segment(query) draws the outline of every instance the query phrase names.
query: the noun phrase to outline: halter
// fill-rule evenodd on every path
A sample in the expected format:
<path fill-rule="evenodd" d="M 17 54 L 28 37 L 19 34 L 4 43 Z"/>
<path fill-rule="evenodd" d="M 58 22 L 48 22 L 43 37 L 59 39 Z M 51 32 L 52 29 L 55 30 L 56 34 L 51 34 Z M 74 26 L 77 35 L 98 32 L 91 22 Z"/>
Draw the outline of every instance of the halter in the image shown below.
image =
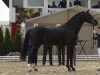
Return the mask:
<path fill-rule="evenodd" d="M 94 17 L 91 21 L 91 23 L 93 23 L 94 25 L 95 19 Z"/>

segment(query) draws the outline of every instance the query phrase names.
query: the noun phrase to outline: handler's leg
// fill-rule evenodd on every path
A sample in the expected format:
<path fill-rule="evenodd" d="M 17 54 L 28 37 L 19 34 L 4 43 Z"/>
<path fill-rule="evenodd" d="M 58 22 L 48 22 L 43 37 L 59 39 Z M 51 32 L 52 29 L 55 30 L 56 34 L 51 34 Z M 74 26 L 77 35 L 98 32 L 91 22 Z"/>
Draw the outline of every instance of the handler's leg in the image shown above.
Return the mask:
<path fill-rule="evenodd" d="M 97 48 L 99 59 L 100 57 L 100 47 Z M 100 68 L 98 68 L 97 71 L 100 71 Z"/>
<path fill-rule="evenodd" d="M 97 48 L 98 54 L 99 58 L 100 56 L 100 47 Z"/>
<path fill-rule="evenodd" d="M 60 66 L 61 64 L 61 50 L 59 46 L 57 46 L 58 52 L 58 62 Z"/>
<path fill-rule="evenodd" d="M 76 56 L 77 44 L 74 48 L 73 53 L 73 62 L 74 64 L 72 65 L 76 66 Z"/>
<path fill-rule="evenodd" d="M 62 46 L 62 52 L 61 50 L 62 56 L 62 65 L 65 65 L 65 46 Z"/>
<path fill-rule="evenodd" d="M 31 46 L 29 50 L 28 57 L 28 66 L 27 64 L 28 68 L 28 71 L 31 72 L 32 70 L 32 64 L 34 64 L 34 55 L 35 53 L 33 49 L 35 48 L 32 46 Z"/>
<path fill-rule="evenodd" d="M 37 59 L 37 54 L 39 46 L 34 46 L 36 45 L 30 47 L 32 48 L 29 49 L 28 58 L 28 62 L 29 72 L 33 70 L 31 69 L 32 65 L 30 64 L 33 64 L 34 71 L 38 71 L 38 69 L 34 66 Z"/>

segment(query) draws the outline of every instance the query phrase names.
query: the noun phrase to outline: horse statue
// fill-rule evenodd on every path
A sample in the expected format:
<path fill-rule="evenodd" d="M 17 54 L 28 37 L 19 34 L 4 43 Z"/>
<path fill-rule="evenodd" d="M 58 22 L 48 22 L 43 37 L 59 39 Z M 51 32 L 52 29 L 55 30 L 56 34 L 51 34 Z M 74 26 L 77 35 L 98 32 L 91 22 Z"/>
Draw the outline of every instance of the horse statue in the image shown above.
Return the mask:
<path fill-rule="evenodd" d="M 50 28 L 42 26 L 39 26 L 32 29 L 31 30 L 29 33 L 28 37 L 29 41 L 28 56 L 28 65 L 29 71 L 32 71 L 32 66 L 31 66 L 33 63 L 33 66 L 37 57 L 37 53 L 39 48 L 42 44 L 55 45 L 62 45 L 67 46 L 67 61 L 66 66 L 68 69 L 68 71 L 76 71 L 76 70 L 73 66 L 73 51 L 76 44 L 77 39 L 78 35 L 79 32 L 84 22 L 91 23 L 91 25 L 96 25 L 94 26 L 98 25 L 98 21 L 89 13 L 89 9 L 88 11 L 83 11 L 77 14 L 70 19 L 70 20 L 60 27 L 50 27 Z M 35 67 L 37 66 L 34 66 L 34 70 L 36 71 L 39 70 Z M 24 51 L 23 53 L 20 54 L 24 55 Z"/>

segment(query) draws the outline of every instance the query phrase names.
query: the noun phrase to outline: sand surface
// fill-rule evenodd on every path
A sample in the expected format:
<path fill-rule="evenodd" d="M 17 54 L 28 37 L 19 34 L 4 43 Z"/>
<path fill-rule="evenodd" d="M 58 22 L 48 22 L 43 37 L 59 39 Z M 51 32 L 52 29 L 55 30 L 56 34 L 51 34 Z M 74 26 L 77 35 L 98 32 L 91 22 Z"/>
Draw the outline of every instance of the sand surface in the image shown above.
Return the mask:
<path fill-rule="evenodd" d="M 64 66 L 58 66 L 58 64 L 55 60 L 54 62 L 54 66 L 49 66 L 49 64 L 47 60 L 46 66 L 42 66 L 42 62 L 39 61 L 38 64 L 38 71 L 34 71 L 34 69 L 32 72 L 28 72 L 27 66 L 27 62 L 14 62 L 0 61 L 0 75 L 100 75 L 100 71 L 99 73 L 96 69 L 100 68 L 100 61 L 76 61 L 76 66 L 75 67 L 77 71 L 73 72 L 72 70 L 72 72 L 68 72 L 67 68 Z"/>

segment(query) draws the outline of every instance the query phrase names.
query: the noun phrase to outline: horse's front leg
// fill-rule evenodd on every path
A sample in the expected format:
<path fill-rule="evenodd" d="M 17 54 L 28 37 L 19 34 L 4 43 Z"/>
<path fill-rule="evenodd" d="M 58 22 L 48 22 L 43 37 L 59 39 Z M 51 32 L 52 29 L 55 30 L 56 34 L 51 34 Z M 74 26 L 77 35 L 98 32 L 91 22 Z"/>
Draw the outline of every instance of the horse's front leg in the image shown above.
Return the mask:
<path fill-rule="evenodd" d="M 73 66 L 73 54 L 74 50 L 73 52 L 74 48 L 73 47 L 70 51 L 70 66 L 72 69 L 72 71 L 76 71 L 74 67 Z"/>
<path fill-rule="evenodd" d="M 69 65 L 70 56 L 69 52 L 68 48 L 69 49 L 67 46 L 67 61 L 66 66 L 68 69 L 68 71 L 71 71 L 71 69 Z"/>

